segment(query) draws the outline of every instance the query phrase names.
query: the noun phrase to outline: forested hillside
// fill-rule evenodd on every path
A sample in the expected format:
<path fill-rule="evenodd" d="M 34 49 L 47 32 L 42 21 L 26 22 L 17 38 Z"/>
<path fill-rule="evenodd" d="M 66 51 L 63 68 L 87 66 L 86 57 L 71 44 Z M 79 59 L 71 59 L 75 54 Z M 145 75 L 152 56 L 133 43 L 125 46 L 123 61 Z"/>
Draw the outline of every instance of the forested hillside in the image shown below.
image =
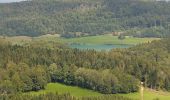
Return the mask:
<path fill-rule="evenodd" d="M 100 52 L 92 50 L 85 50 L 71 49 L 63 47 L 57 47 L 52 43 L 50 48 L 45 48 L 45 43 L 42 44 L 42 46 L 36 43 L 29 44 L 24 46 L 12 45 L 8 42 L 6 42 L 1 38 L 0 47 L 0 57 L 4 59 L 0 59 L 0 81 L 0 94 L 11 94 L 19 92 L 37 91 L 43 89 L 47 83 L 52 82 L 58 82 L 63 83 L 68 85 L 72 85 L 97 91 L 101 93 L 107 94 L 118 93 L 129 93 L 138 91 L 140 81 L 144 82 L 146 87 L 159 90 L 165 90 L 170 91 L 170 67 L 169 69 L 170 63 L 170 40 L 166 39 L 159 41 L 155 41 L 149 44 L 143 44 L 127 49 L 115 49 L 111 51 L 107 52 L 102 51 Z"/>
<path fill-rule="evenodd" d="M 169 10 L 170 8 L 170 3 L 163 1 L 129 0 L 33 0 L 31 1 L 26 1 L 18 3 L 0 4 L 0 35 L 17 35 L 38 36 L 44 34 L 61 34 L 65 37 L 71 37 L 76 35 L 81 36 L 101 34 L 104 34 L 109 32 L 126 31 L 127 35 L 131 35 L 139 37 L 162 37 L 167 35 L 169 30 L 170 14 Z"/>

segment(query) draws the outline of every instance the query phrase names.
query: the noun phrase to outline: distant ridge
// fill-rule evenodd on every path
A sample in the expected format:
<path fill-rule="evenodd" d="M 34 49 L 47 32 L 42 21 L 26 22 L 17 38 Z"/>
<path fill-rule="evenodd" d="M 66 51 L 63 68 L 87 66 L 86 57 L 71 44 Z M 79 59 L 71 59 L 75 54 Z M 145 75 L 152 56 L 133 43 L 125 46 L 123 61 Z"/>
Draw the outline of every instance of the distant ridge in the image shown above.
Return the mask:
<path fill-rule="evenodd" d="M 151 33 L 156 33 L 149 35 L 150 36 L 161 37 L 166 35 L 169 28 L 168 28 L 170 16 L 170 12 L 169 11 L 170 7 L 170 3 L 164 2 L 144 2 L 140 0 L 135 0 L 137 1 L 131 0 L 32 0 L 34 1 L 22 2 L 18 3 L 0 4 L 0 31 L 0 35 L 6 35 L 11 36 L 20 35 L 33 36 L 37 36 L 45 34 L 68 34 L 68 36 L 74 36 L 74 33 L 78 32 L 82 35 L 93 35 L 109 33 L 117 31 L 129 30 L 133 29 L 137 29 L 137 31 L 141 30 L 145 30 L 152 31 L 156 26 L 158 31 Z"/>

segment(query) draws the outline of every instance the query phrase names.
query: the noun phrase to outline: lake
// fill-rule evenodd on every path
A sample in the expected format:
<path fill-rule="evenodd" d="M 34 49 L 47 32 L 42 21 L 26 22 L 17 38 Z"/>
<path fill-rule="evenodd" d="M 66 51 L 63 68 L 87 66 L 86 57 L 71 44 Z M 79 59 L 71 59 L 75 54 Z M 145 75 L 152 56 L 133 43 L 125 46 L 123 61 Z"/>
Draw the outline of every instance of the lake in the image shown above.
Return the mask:
<path fill-rule="evenodd" d="M 128 48 L 134 46 L 132 45 L 118 44 L 113 44 L 115 45 L 111 44 L 72 44 L 68 45 L 72 48 L 83 49 L 92 49 L 100 51 L 101 50 L 107 50 L 108 51 L 115 48 Z"/>

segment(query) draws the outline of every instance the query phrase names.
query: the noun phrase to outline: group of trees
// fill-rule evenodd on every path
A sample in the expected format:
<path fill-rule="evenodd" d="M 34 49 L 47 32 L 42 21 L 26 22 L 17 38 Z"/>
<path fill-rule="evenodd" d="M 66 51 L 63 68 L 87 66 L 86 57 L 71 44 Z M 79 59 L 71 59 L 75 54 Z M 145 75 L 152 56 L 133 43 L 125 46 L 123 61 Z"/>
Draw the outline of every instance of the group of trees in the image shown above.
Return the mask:
<path fill-rule="evenodd" d="M 78 68 L 75 66 L 71 65 L 71 67 L 69 68 L 65 66 L 63 68 L 59 67 L 58 68 L 56 64 L 51 64 L 49 68 L 50 71 L 49 72 L 51 77 L 51 81 L 54 82 L 60 82 L 69 85 L 74 85 L 93 90 L 98 91 L 102 93 L 108 94 L 115 93 L 128 93 L 138 91 L 138 88 L 139 80 L 135 79 L 135 77 L 131 77 L 133 76 L 127 74 L 121 73 L 121 75 L 115 75 L 108 69 L 100 71 L 99 70 L 83 68 Z M 125 83 L 127 84 L 124 84 Z"/>
<path fill-rule="evenodd" d="M 35 67 L 30 68 L 27 64 L 21 63 L 20 63 L 17 65 L 11 62 L 11 63 L 9 62 L 6 66 L 5 68 L 0 68 L 0 76 L 1 74 L 0 81 L 0 93 L 3 94 L 9 94 L 19 92 L 38 91 L 36 90 L 44 89 L 44 88 L 49 81 L 48 78 L 45 68 L 44 68 L 41 66 L 40 65 Z"/>
<path fill-rule="evenodd" d="M 17 35 L 38 36 L 44 34 L 61 34 L 65 37 L 77 37 L 76 32 L 83 33 L 77 36 L 92 35 L 101 34 L 110 32 L 130 30 L 135 28 L 139 28 L 140 30 L 145 29 L 151 30 L 157 27 L 155 30 L 157 33 L 149 31 L 142 31 L 141 33 L 133 36 L 146 37 L 161 37 L 166 36 L 169 32 L 163 32 L 158 30 L 158 28 L 162 28 L 166 31 L 169 31 L 170 14 L 169 12 L 170 6 L 170 2 L 163 1 L 159 1 L 127 0 L 92 0 L 94 1 L 88 0 L 32 0 L 30 1 L 26 1 L 18 3 L 4 4 L 0 4 L 0 34 L 11 35 Z M 145 35 L 149 33 L 150 35 Z"/>

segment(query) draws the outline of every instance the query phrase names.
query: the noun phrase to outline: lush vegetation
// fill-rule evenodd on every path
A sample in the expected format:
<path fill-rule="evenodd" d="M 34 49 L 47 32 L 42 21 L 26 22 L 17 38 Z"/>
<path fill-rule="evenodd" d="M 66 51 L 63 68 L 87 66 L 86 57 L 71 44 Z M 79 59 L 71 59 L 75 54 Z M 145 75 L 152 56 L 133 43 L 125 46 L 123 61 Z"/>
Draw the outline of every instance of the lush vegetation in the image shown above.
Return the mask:
<path fill-rule="evenodd" d="M 170 91 L 170 38 L 165 38 L 160 41 L 160 37 L 168 37 L 170 29 L 169 23 L 170 21 L 170 2 L 163 1 L 143 0 L 34 0 L 24 1 L 25 2 L 0 4 L 0 88 L 0 99 L 5 100 L 101 100 L 105 99 L 110 100 L 127 100 L 138 99 L 139 93 L 140 82 L 143 82 L 146 89 L 144 95 L 144 99 L 152 99 L 157 100 L 161 99 L 165 100 L 169 98 L 168 96 L 159 95 L 155 97 L 156 93 L 151 93 L 157 90 L 166 91 Z M 121 44 L 136 45 L 136 46 L 124 49 L 115 49 L 108 51 L 82 50 L 70 48 L 63 44 Z M 28 36 L 41 36 L 39 37 L 26 37 Z M 17 37 L 6 37 L 6 35 L 11 36 L 15 36 Z M 53 34 L 51 35 L 45 35 L 43 34 Z M 19 35 L 27 35 L 25 36 L 18 36 Z"/>
<path fill-rule="evenodd" d="M 113 32 L 123 32 L 127 34 L 127 35 L 131 35 L 139 37 L 163 37 L 167 35 L 169 30 L 170 14 L 169 11 L 170 3 L 165 1 L 139 0 L 44 0 L 34 0 L 30 1 L 27 1 L 19 3 L 5 4 L 0 4 L 0 35 L 19 35 L 36 36 L 44 34 L 62 34 L 63 37 L 77 37 L 90 35 L 103 34 Z"/>

